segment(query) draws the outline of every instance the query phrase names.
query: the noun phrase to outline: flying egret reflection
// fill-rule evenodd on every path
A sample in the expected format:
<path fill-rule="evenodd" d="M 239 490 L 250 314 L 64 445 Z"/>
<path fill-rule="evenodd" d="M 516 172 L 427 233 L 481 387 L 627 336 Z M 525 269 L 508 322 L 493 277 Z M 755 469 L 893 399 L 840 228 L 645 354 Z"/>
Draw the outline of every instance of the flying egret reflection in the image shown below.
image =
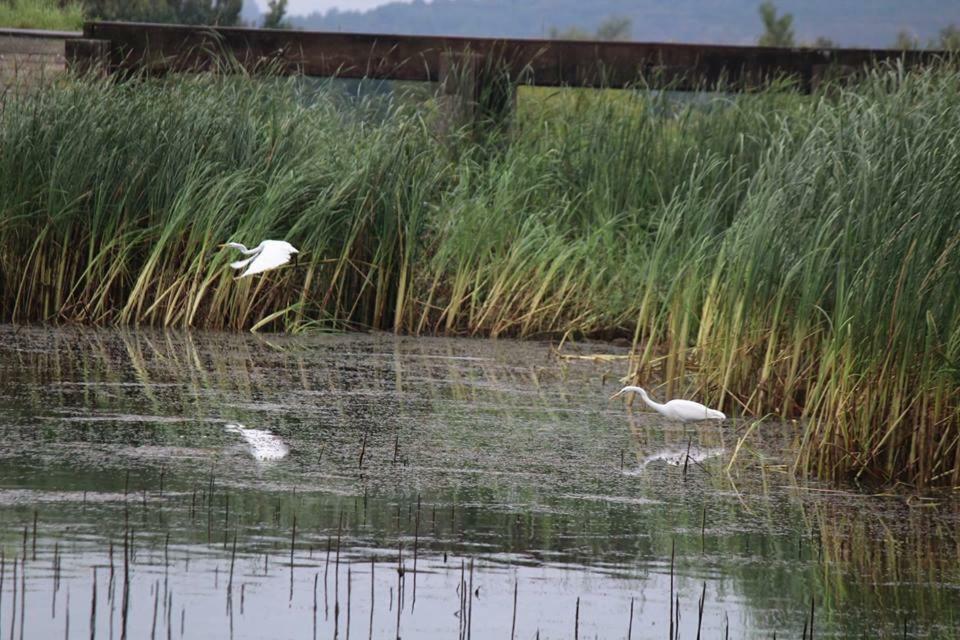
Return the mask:
<path fill-rule="evenodd" d="M 270 240 L 265 240 L 251 250 L 241 243 L 229 242 L 219 246 L 234 248 L 251 257 L 230 263 L 230 267 L 237 270 L 247 268 L 237 279 L 263 272 L 280 266 L 289 261 L 292 255 L 300 253 L 295 247 L 286 241 Z"/>
<path fill-rule="evenodd" d="M 636 386 L 625 386 L 610 398 L 611 400 L 625 393 L 631 392 L 639 394 L 643 400 L 648 406 L 667 418 L 683 422 L 703 420 L 726 420 L 725 414 L 696 402 L 682 399 L 673 399 L 664 404 L 657 403 L 650 398 L 644 389 Z"/>
<path fill-rule="evenodd" d="M 239 434 L 249 446 L 249 451 L 254 459 L 262 461 L 282 459 L 289 454 L 289 447 L 277 436 L 265 430 L 260 429 L 248 428 L 240 424 L 233 423 L 225 425 L 225 431 Z"/>

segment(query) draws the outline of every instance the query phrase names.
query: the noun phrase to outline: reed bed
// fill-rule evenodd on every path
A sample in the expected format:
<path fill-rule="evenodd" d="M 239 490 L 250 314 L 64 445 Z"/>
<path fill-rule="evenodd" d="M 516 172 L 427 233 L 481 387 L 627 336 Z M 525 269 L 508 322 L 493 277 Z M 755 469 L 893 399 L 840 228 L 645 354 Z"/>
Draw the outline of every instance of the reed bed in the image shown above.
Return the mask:
<path fill-rule="evenodd" d="M 894 67 L 875 71 L 857 85 L 803 96 L 782 88 L 736 97 L 713 95 L 686 102 L 639 92 L 533 91 L 522 93 L 512 125 L 480 141 L 469 131 L 440 134 L 432 107 L 398 99 L 349 102 L 297 80 L 212 75 L 115 83 L 82 78 L 7 90 L 0 105 L 0 319 L 16 322 L 42 321 L 280 330 L 372 328 L 419 334 L 511 336 L 630 336 L 638 355 L 630 375 L 666 381 L 664 393 L 691 392 L 730 413 L 777 416 L 803 424 L 796 469 L 819 475 L 914 485 L 960 485 L 960 113 L 960 76 L 946 67 L 908 74 Z M 253 244 L 266 237 L 287 238 L 303 251 L 297 266 L 235 282 L 218 244 L 231 239 Z"/>

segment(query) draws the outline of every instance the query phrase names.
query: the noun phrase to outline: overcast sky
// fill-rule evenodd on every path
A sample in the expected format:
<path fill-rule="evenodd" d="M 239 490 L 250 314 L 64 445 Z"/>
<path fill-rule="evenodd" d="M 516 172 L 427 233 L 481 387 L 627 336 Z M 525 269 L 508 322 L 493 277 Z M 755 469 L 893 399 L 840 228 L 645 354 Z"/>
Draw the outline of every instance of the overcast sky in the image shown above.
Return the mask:
<path fill-rule="evenodd" d="M 362 10 L 385 4 L 391 0 L 288 0 L 287 11 L 288 15 L 303 15 L 318 11 L 324 12 L 331 8 L 335 7 L 341 10 Z M 263 12 L 267 7 L 267 0 L 255 0 Z"/>

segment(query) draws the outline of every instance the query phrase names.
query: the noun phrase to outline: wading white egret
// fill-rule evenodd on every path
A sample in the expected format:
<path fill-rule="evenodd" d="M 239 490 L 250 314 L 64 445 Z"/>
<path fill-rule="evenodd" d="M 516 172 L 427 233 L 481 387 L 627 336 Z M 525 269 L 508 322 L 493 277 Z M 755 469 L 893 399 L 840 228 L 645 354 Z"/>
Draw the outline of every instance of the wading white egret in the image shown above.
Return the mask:
<path fill-rule="evenodd" d="M 251 257 L 230 263 L 230 267 L 237 270 L 247 268 L 237 278 L 241 278 L 263 272 L 281 266 L 290 260 L 291 256 L 300 252 L 287 241 L 265 240 L 251 250 L 241 243 L 229 242 L 219 246 L 234 248 Z"/>
<path fill-rule="evenodd" d="M 664 404 L 657 403 L 650 398 L 644 389 L 636 386 L 625 386 L 610 398 L 611 400 L 625 393 L 631 392 L 639 394 L 648 406 L 667 418 L 684 422 L 703 420 L 723 420 L 727 417 L 721 412 L 707 407 L 697 402 L 680 399 L 673 399 Z"/>

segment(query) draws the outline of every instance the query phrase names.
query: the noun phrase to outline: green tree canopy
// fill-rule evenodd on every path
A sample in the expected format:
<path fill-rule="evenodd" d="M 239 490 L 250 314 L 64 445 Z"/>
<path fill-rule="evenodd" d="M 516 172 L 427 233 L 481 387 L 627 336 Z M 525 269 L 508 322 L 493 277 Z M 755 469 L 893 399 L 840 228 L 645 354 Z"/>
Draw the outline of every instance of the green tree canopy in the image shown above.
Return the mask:
<path fill-rule="evenodd" d="M 588 40 L 593 39 L 607 41 L 626 41 L 631 39 L 632 23 L 630 18 L 624 17 L 612 16 L 599 25 L 595 33 L 591 33 L 579 27 L 571 27 L 562 31 L 552 26 L 548 34 L 551 39 L 576 40 Z"/>
<path fill-rule="evenodd" d="M 598 27 L 596 34 L 598 40 L 611 41 L 625 41 L 631 39 L 632 24 L 630 18 L 613 16 L 609 18 Z"/>
<path fill-rule="evenodd" d="M 902 29 L 898 31 L 894 46 L 895 49 L 904 50 L 910 50 L 919 48 L 919 43 L 917 38 L 907 29 Z"/>
<path fill-rule="evenodd" d="M 287 4 L 287 0 L 269 0 L 268 5 L 268 10 L 263 19 L 263 28 L 278 29 L 286 29 L 290 28 L 290 24 L 285 20 Z"/>
<path fill-rule="evenodd" d="M 936 44 L 938 48 L 950 51 L 960 51 L 960 27 L 952 23 L 941 29 L 939 36 L 939 40 Z"/>
<path fill-rule="evenodd" d="M 937 38 L 932 38 L 928 40 L 926 47 L 932 49 L 940 49 L 948 51 L 960 51 L 960 27 L 953 23 L 951 23 L 941 29 Z M 898 33 L 892 48 L 903 50 L 919 49 L 923 47 L 919 38 L 906 29 L 901 29 Z"/>
<path fill-rule="evenodd" d="M 771 1 L 767 0 L 760 5 L 759 10 L 764 27 L 764 32 L 757 41 L 760 46 L 791 47 L 795 44 L 793 28 L 793 16 L 789 13 L 778 17 L 776 7 Z"/>

